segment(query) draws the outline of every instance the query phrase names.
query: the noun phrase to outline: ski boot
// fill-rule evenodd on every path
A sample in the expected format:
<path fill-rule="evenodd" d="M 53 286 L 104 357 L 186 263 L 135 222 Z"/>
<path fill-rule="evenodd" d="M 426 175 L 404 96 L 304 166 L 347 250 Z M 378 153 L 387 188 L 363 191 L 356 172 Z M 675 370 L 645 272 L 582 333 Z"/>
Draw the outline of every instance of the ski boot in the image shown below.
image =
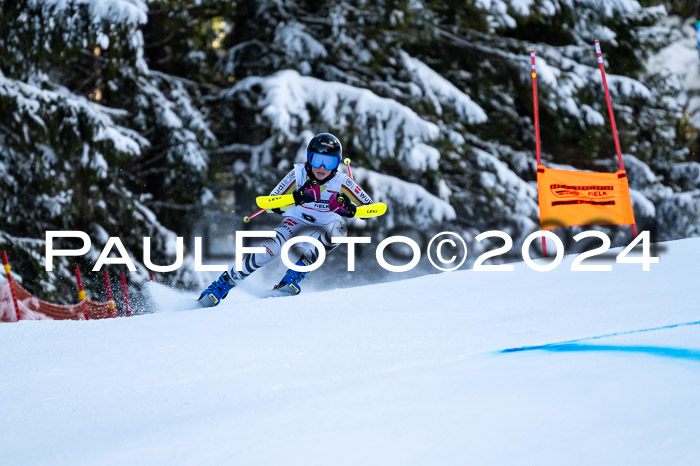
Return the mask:
<path fill-rule="evenodd" d="M 301 288 L 298 283 L 303 280 L 308 272 L 298 272 L 291 269 L 288 269 L 282 280 L 273 289 L 277 294 L 288 295 L 297 295 L 301 292 Z M 297 261 L 295 265 L 305 266 L 309 264 L 303 263 L 301 259 Z"/>
<path fill-rule="evenodd" d="M 240 279 L 234 271 L 234 278 L 231 277 L 228 272 L 225 272 L 206 289 L 202 293 L 198 299 L 199 304 L 204 307 L 213 307 L 218 305 L 221 300 L 225 298 L 230 290 L 236 286 L 236 280 Z"/>

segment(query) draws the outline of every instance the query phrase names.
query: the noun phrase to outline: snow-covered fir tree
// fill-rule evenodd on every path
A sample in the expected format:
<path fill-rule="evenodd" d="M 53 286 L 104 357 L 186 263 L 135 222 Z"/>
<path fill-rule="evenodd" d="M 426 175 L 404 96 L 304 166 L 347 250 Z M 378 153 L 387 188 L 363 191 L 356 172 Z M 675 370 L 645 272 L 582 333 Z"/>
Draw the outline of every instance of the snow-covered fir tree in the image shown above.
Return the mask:
<path fill-rule="evenodd" d="M 684 107 L 659 70 L 647 69 L 649 57 L 674 39 L 674 27 L 666 24 L 667 11 L 663 4 L 644 6 L 634 0 L 526 0 L 515 2 L 497 0 L 465 2 L 306 2 L 302 1 L 240 2 L 231 22 L 233 31 L 225 40 L 227 50 L 217 68 L 235 84 L 218 94 L 214 109 L 226 115 L 220 153 L 235 159 L 234 171 L 261 195 L 266 180 L 287 170 L 292 160 L 302 160 L 304 144 L 314 132 L 329 129 L 337 133 L 359 167 L 359 181 L 392 206 L 390 215 L 375 227 L 383 231 L 403 222 L 436 229 L 459 228 L 467 235 L 493 228 L 508 230 L 518 242 L 537 227 L 538 212 L 534 182 L 534 136 L 528 50 L 535 49 L 538 54 L 543 148 L 546 163 L 612 172 L 617 164 L 593 42 L 598 38 L 603 44 L 621 141 L 635 187 L 635 167 L 661 172 L 653 184 L 657 196 L 637 190 L 633 193 L 639 225 L 653 230 L 659 239 L 697 234 L 698 214 L 697 186 L 676 187 L 665 173 L 681 160 L 693 164 L 698 158 L 684 146 L 693 131 L 683 117 Z M 618 243 L 629 236 L 628 229 L 610 228 Z M 654 207 L 672 202 L 674 219 Z"/>
<path fill-rule="evenodd" d="M 172 263 L 175 234 L 188 235 L 209 208 L 237 221 L 254 207 L 254 196 L 264 194 L 304 155 L 305 145 L 316 132 L 329 131 L 341 138 L 357 179 L 375 198 L 391 205 L 381 221 L 353 221 L 354 225 L 381 235 L 409 229 L 420 235 L 448 229 L 468 237 L 493 228 L 511 233 L 516 251 L 526 235 L 538 228 L 529 50 L 537 51 L 543 156 L 546 165 L 608 171 L 618 168 L 593 41 L 601 42 L 639 229 L 651 229 L 656 240 L 700 235 L 699 57 L 693 22 L 698 9 L 691 2 L 619 0 L 528 0 L 412 1 L 200 0 L 195 2 L 122 0 L 5 0 L 0 19 L 0 183 L 5 221 L 0 230 L 0 246 L 9 249 L 28 286 L 47 295 L 72 274 L 67 260 L 56 267 L 65 276 L 44 274 L 42 260 L 45 229 L 82 229 L 91 233 L 95 244 L 88 261 L 93 261 L 109 235 L 121 235 L 137 263 L 141 257 L 141 236 L 153 236 L 155 262 Z M 605 228 L 618 245 L 630 240 L 629 228 Z M 164 278 L 190 282 L 192 276 L 183 273 Z"/>
<path fill-rule="evenodd" d="M 175 229 L 185 228 L 180 214 L 198 201 L 208 164 L 208 148 L 216 142 L 204 115 L 192 98 L 199 91 L 185 80 L 151 70 L 145 60 L 142 28 L 148 23 L 147 8 L 143 3 L 124 0 L 92 1 L 77 0 L 59 1 L 20 0 L 3 2 L 0 30 L 0 111 L 3 115 L 0 130 L 0 189 L 3 198 L 0 243 L 9 253 L 27 288 L 41 296 L 74 301 L 71 261 L 64 259 L 54 265 L 55 274 L 46 274 L 43 266 L 45 230 L 79 230 L 89 232 L 94 246 L 83 264 L 92 266 L 110 236 L 119 236 L 137 263 L 141 263 L 141 238 L 151 236 L 154 263 L 171 263 L 175 253 Z M 135 278 L 147 277 L 146 269 L 141 265 Z M 88 283 L 93 275 L 85 273 Z"/>

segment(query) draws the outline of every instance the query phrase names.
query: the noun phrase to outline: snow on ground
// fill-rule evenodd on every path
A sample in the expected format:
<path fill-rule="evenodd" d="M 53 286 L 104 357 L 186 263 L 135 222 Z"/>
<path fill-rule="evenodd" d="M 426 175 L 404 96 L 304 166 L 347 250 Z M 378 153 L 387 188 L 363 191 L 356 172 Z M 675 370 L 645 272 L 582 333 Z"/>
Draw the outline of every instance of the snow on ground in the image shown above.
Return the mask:
<path fill-rule="evenodd" d="M 219 308 L 186 310 L 195 296 L 154 286 L 153 292 L 162 304 L 162 312 L 130 318 L 96 321 L 29 321 L 0 326 L 0 393 L 0 448 L 3 464 L 102 465 L 144 464 L 327 465 L 455 465 L 700 464 L 700 289 L 697 285 L 700 238 L 660 244 L 660 263 L 644 273 L 639 265 L 613 264 L 613 272 L 570 272 L 571 255 L 553 272 L 539 273 L 517 263 L 514 272 L 455 272 L 381 284 L 303 294 L 297 297 L 262 299 L 237 288 Z"/>

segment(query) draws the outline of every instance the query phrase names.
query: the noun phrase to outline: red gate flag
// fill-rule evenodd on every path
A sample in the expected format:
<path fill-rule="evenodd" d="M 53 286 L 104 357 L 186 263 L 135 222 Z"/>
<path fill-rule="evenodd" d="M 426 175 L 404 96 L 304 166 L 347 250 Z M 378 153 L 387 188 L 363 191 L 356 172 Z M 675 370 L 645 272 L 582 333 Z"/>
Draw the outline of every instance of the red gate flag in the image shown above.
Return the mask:
<path fill-rule="evenodd" d="M 538 195 L 540 211 L 540 223 L 543 231 L 568 226 L 599 225 L 633 225 L 635 221 L 630 197 L 628 180 L 624 169 L 613 173 L 587 172 L 553 169 L 538 164 L 537 169 Z"/>
<path fill-rule="evenodd" d="M 530 51 L 531 61 L 537 165 L 538 199 L 540 210 L 540 225 L 542 230 L 551 230 L 559 227 L 597 225 L 631 225 L 635 236 L 637 234 L 628 181 L 624 167 L 613 110 L 606 79 L 602 53 L 599 41 L 594 42 L 607 104 L 620 170 L 614 173 L 588 172 L 554 169 L 548 168 L 541 164 L 539 120 L 538 110 L 535 50 Z M 547 256 L 546 243 L 543 236 L 542 241 L 544 255 Z"/>

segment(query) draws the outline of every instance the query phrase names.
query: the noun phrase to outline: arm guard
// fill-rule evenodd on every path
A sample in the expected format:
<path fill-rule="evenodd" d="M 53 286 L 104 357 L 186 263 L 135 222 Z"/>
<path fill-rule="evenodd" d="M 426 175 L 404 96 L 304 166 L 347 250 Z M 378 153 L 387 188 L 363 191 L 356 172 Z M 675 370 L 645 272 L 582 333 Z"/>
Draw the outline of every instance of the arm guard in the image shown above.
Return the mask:
<path fill-rule="evenodd" d="M 291 193 L 296 187 L 296 179 L 294 167 L 277 185 L 270 193 L 269 195 L 272 196 Z"/>
<path fill-rule="evenodd" d="M 347 177 L 343 182 L 340 194 L 344 195 L 348 199 L 355 205 L 362 205 L 375 203 L 372 199 L 354 180 L 349 177 Z"/>

